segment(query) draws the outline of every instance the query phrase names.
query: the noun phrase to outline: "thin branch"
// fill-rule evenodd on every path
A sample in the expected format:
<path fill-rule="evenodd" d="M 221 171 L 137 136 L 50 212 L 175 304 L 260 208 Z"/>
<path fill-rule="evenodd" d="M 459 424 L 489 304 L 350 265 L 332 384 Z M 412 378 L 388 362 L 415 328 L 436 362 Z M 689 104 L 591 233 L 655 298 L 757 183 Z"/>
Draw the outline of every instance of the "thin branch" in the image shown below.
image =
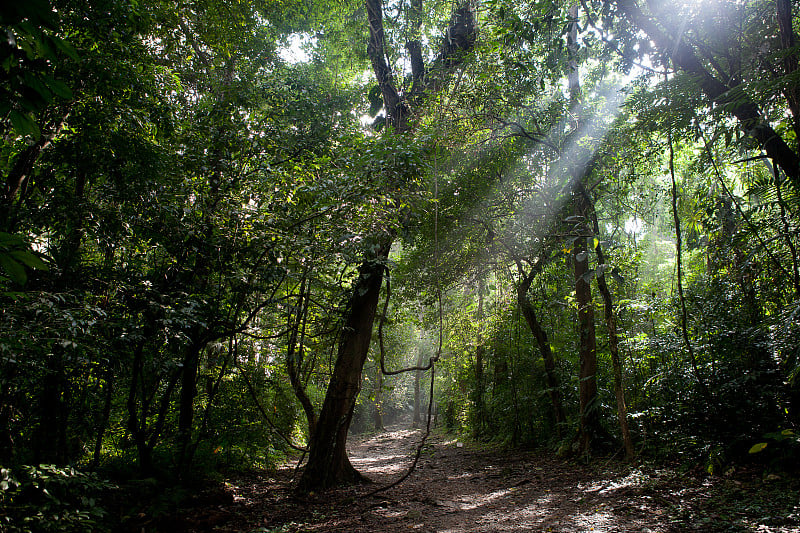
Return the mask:
<path fill-rule="evenodd" d="M 396 375 L 407 372 L 414 371 L 425 371 L 431 369 L 438 358 L 438 355 L 429 359 L 428 365 L 424 366 L 415 366 L 392 371 L 386 370 L 385 365 L 385 353 L 383 337 L 383 328 L 391 295 L 389 272 L 388 266 L 385 269 L 386 273 L 385 277 L 387 290 L 382 314 L 379 321 L 378 335 L 380 351 L 380 362 L 381 372 L 385 375 Z"/>
<path fill-rule="evenodd" d="M 248 391 L 262 416 L 274 433 L 278 435 L 283 440 L 292 448 L 298 451 L 307 452 L 306 448 L 295 445 L 288 437 L 283 434 L 267 413 L 259 399 L 253 386 L 246 373 L 239 363 L 237 356 L 233 356 L 234 362 L 236 367 L 246 384 Z"/>

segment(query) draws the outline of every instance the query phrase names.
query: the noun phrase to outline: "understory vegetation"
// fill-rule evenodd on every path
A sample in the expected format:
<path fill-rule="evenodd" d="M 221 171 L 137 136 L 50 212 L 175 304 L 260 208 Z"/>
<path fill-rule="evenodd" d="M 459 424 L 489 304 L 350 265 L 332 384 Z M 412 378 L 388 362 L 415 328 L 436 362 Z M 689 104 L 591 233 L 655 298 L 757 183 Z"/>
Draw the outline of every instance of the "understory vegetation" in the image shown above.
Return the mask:
<path fill-rule="evenodd" d="M 0 172 L 0 529 L 15 531 L 101 531 L 140 512 L 169 514 L 206 482 L 237 472 L 268 470 L 294 457 L 308 465 L 296 482 L 303 493 L 359 480 L 343 444 L 348 432 L 376 432 L 391 424 L 438 426 L 467 439 L 520 449 L 535 448 L 590 464 L 611 456 L 717 476 L 745 468 L 761 478 L 795 476 L 800 457 L 800 52 L 797 5 L 789 0 L 639 2 L 635 0 L 276 1 L 32 0 L 0 6 Z M 737 499 L 736 486 L 719 498 Z"/>

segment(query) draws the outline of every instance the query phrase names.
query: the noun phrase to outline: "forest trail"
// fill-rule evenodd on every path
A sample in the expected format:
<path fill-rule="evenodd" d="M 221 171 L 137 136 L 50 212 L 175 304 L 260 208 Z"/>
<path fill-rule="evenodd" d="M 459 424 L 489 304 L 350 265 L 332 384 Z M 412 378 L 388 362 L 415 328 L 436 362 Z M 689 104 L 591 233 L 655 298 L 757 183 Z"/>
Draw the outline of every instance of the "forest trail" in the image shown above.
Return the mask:
<path fill-rule="evenodd" d="M 589 532 L 757 531 L 786 533 L 800 531 L 796 517 L 770 527 L 751 519 L 716 504 L 715 493 L 725 493 L 724 501 L 744 508 L 753 503 L 763 481 L 750 478 L 752 482 L 676 474 L 674 470 L 642 471 L 616 460 L 598 459 L 591 466 L 559 459 L 542 452 L 511 451 L 469 444 L 460 445 L 451 435 L 435 434 L 429 438 L 415 472 L 401 485 L 369 497 L 367 493 L 398 478 L 408 467 L 423 432 L 397 427 L 379 434 L 351 438 L 350 446 L 351 461 L 374 483 L 311 494 L 302 500 L 292 496 L 290 489 L 295 470 L 290 465 L 271 474 L 228 480 L 225 490 L 234 502 L 188 513 L 183 531 L 306 532 L 368 532 L 372 533 L 410 531 L 446 533 L 534 531 Z"/>
<path fill-rule="evenodd" d="M 363 510 L 355 517 L 349 517 L 317 531 L 434 531 L 442 533 L 536 531 L 669 531 L 660 518 L 665 516 L 664 503 L 648 495 L 638 494 L 634 477 L 603 479 L 591 470 L 560 460 L 520 451 L 505 451 L 474 447 L 447 436 L 434 436 L 424 450 L 416 471 L 402 484 L 361 503 Z M 387 484 L 404 472 L 410 462 L 409 457 L 421 435 L 417 432 L 397 429 L 357 443 L 352 449 L 354 465 L 380 485 Z"/>

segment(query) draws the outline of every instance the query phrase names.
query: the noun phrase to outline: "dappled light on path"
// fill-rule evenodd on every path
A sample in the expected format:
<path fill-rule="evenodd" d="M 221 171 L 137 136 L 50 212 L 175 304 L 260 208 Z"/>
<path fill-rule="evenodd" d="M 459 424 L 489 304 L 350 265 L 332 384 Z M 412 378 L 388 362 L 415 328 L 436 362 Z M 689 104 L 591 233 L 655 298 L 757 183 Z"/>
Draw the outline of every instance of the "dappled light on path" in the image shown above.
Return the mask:
<path fill-rule="evenodd" d="M 213 531 L 239 532 L 324 533 L 387 533 L 413 531 L 443 533 L 544 532 L 633 532 L 646 533 L 719 530 L 720 510 L 713 502 L 713 484 L 730 496 L 732 488 L 748 484 L 758 491 L 762 481 L 693 477 L 665 468 L 656 471 L 633 467 L 612 459 L 596 459 L 589 465 L 557 458 L 550 452 L 512 450 L 460 442 L 451 436 L 433 433 L 423 448 L 417 469 L 404 482 L 388 490 L 372 494 L 375 489 L 390 484 L 408 471 L 423 431 L 396 427 L 378 434 L 352 436 L 347 445 L 352 464 L 373 482 L 302 495 L 293 494 L 294 464 L 259 477 L 243 478 L 225 484 L 235 503 L 219 509 L 206 508 L 191 519 L 196 523 L 214 518 L 227 521 L 225 525 L 215 525 Z M 795 519 L 786 518 L 787 527 L 768 527 L 759 519 L 741 516 L 732 530 L 768 533 L 797 533 Z M 741 493 L 744 503 L 756 499 L 755 492 Z M 186 531 L 208 531 L 200 527 Z"/>
<path fill-rule="evenodd" d="M 537 454 L 478 448 L 470 445 L 459 447 L 456 442 L 434 437 L 424 450 L 417 471 L 401 485 L 370 498 L 356 499 L 360 511 L 352 517 L 321 525 L 313 531 L 433 531 L 444 533 L 534 531 L 652 531 L 670 531 L 669 525 L 658 520 L 664 513 L 661 504 L 643 494 L 635 476 L 624 474 L 612 479 L 593 478 L 591 469 Z M 367 477 L 380 484 L 389 483 L 407 469 L 421 434 L 407 430 L 396 430 L 379 435 L 353 440 L 350 447 L 353 462 Z"/>
<path fill-rule="evenodd" d="M 407 469 L 412 460 L 411 454 L 415 451 L 415 447 L 420 436 L 418 431 L 407 429 L 394 429 L 357 442 L 355 453 L 351 453 L 351 462 L 358 470 L 377 481 L 378 477 L 388 474 L 401 474 Z"/>

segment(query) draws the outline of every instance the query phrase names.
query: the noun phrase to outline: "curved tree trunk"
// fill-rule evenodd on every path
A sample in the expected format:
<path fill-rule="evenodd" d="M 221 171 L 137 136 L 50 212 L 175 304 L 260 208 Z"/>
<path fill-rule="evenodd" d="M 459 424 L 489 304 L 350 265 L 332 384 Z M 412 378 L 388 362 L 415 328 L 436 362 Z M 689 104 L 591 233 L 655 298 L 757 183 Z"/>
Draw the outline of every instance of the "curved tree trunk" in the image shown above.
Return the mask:
<path fill-rule="evenodd" d="M 301 371 L 303 364 L 303 343 L 301 339 L 298 347 L 298 337 L 302 337 L 301 333 L 307 313 L 310 299 L 310 289 L 306 275 L 304 274 L 300 285 L 298 297 L 294 315 L 290 314 L 289 321 L 290 334 L 287 349 L 286 361 L 287 371 L 294 394 L 302 406 L 307 420 L 308 434 L 312 436 L 316 422 L 316 415 L 313 404 L 307 394 L 302 380 Z"/>
<path fill-rule="evenodd" d="M 362 264 L 347 305 L 348 313 L 345 320 L 333 373 L 315 429 L 311 437 L 309 459 L 298 486 L 299 491 L 327 488 L 340 484 L 362 481 L 364 477 L 351 465 L 346 448 L 346 440 L 361 382 L 361 372 L 367 356 L 385 268 L 384 263 L 387 259 L 392 239 L 385 237 L 374 257 L 366 260 Z"/>
<path fill-rule="evenodd" d="M 629 460 L 634 458 L 634 450 L 629 428 L 626 402 L 622 377 L 622 367 L 619 355 L 619 339 L 618 339 L 616 318 L 613 311 L 613 302 L 610 290 L 606 281 L 605 272 L 601 272 L 598 266 L 596 278 L 604 304 L 604 316 L 609 338 L 609 351 L 611 356 L 618 420 L 626 457 Z M 595 235 L 599 237 L 599 225 L 593 203 L 584 187 L 580 187 L 580 192 L 584 197 Z M 594 247 L 599 265 L 607 265 L 606 257 L 598 239 Z"/>
<path fill-rule="evenodd" d="M 785 173 L 795 186 L 800 186 L 800 156 L 770 124 L 758 106 L 742 88 L 741 84 L 717 78 L 705 67 L 687 40 L 682 38 L 675 40 L 658 16 L 645 14 L 635 0 L 615 0 L 622 14 L 643 31 L 662 51 L 669 52 L 675 67 L 695 77 L 703 92 L 711 101 L 723 106 L 738 119 L 740 125 L 747 134 L 757 140 L 766 153 Z M 786 0 L 778 0 L 778 14 L 779 22 L 785 23 L 787 11 Z M 796 53 L 786 53 L 785 58 L 786 71 L 792 71 L 795 67 Z M 794 43 L 784 31 L 781 36 L 784 46 Z M 787 104 L 793 110 L 795 90 L 788 95 Z M 791 17 L 791 9 L 788 5 L 788 13 Z"/>
<path fill-rule="evenodd" d="M 367 256 L 362 264 L 347 307 L 347 314 L 341 334 L 337 358 L 322 408 L 309 444 L 309 460 L 298 485 L 299 492 L 329 487 L 339 484 L 359 481 L 363 478 L 350 463 L 346 450 L 346 439 L 361 381 L 361 373 L 368 353 L 385 267 L 392 241 L 388 234 L 376 238 L 378 245 L 376 250 Z M 369 37 L 367 51 L 383 100 L 388 124 L 397 134 L 407 133 L 412 129 L 410 104 L 396 88 L 393 72 L 387 60 L 383 22 L 383 0 L 365 0 Z M 472 5 L 468 0 L 453 13 L 440 53 L 434 61 L 450 68 L 457 66 L 474 44 L 476 31 Z M 417 45 L 412 36 L 408 47 L 411 53 L 414 84 L 414 100 L 421 99 L 431 87 L 432 80 L 426 76 Z M 419 28 L 421 3 L 414 0 L 410 23 L 413 35 Z"/>
<path fill-rule="evenodd" d="M 539 322 L 534 309 L 527 295 L 536 271 L 525 276 L 519 264 L 520 273 L 523 277 L 517 288 L 517 300 L 521 311 L 535 339 L 544 363 L 545 372 L 549 395 L 553 409 L 553 414 L 558 434 L 560 434 L 566 418 L 561 399 L 560 385 L 555 369 L 555 361 L 547 334 Z"/>

